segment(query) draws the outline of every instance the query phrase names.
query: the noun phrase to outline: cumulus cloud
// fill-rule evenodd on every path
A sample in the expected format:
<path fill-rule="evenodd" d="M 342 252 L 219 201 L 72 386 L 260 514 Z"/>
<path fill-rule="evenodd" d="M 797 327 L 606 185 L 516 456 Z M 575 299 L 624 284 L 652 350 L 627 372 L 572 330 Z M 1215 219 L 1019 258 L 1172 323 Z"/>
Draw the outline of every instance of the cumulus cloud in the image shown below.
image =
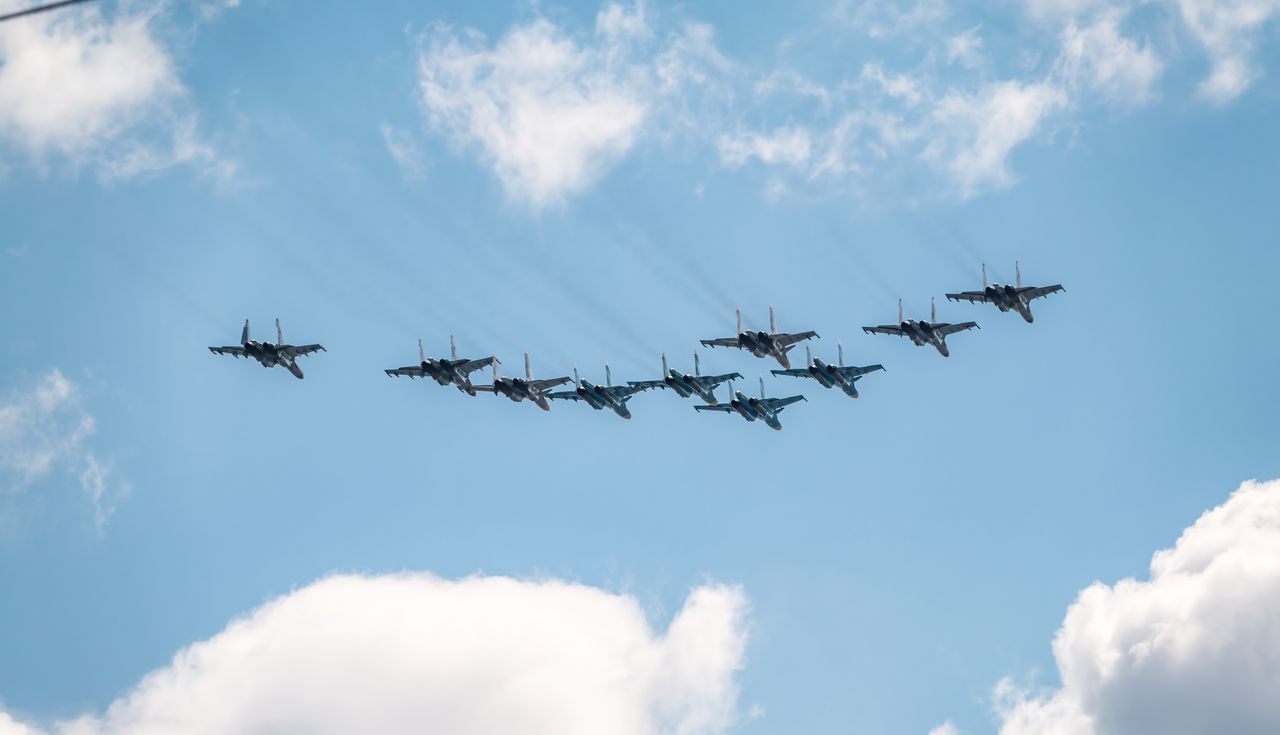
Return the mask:
<path fill-rule="evenodd" d="M 127 177 L 182 163 L 197 163 L 224 175 L 230 170 L 196 134 L 195 115 L 185 109 L 186 92 L 170 52 L 155 30 L 157 7 L 129 10 L 121 8 L 108 18 L 99 7 L 91 6 L 28 17 L 0 25 L 0 140 L 43 166 L 55 154 L 78 166 L 94 166 L 104 178 Z M 0 0 L 0 8 L 16 8 L 22 3 Z"/>
<path fill-rule="evenodd" d="M 80 401 L 78 387 L 58 370 L 52 369 L 33 384 L 16 390 L 0 405 L 0 477 L 5 480 L 7 494 L 12 496 L 61 470 L 75 476 L 94 507 L 95 526 L 100 530 L 104 527 L 116 504 L 128 491 L 128 484 L 113 478 L 109 463 L 101 461 L 88 445 L 88 440 L 96 430 L 96 422 Z"/>
<path fill-rule="evenodd" d="M 1173 548 L 1158 551 L 1151 560 L 1149 580 L 1125 579 L 1111 586 L 1097 582 L 1083 591 L 1069 609 L 1052 645 L 1062 687 L 1048 691 L 1026 691 L 1005 679 L 994 691 L 1003 735 L 1189 735 L 1205 733 L 1260 735 L 1280 732 L 1280 562 L 1280 481 L 1244 484 L 1222 505 L 1209 511 L 1183 532 Z"/>
<path fill-rule="evenodd" d="M 702 82 L 725 61 L 714 48 L 709 25 L 692 24 L 658 43 L 641 4 L 631 9 L 611 4 L 599 13 L 593 34 L 582 38 L 543 18 L 510 29 L 492 45 L 477 31 L 469 30 L 461 34 L 440 27 L 425 40 L 419 53 L 419 91 L 430 122 L 462 146 L 477 150 L 511 195 L 541 208 L 589 186 L 634 147 L 658 106 L 692 84 Z"/>
<path fill-rule="evenodd" d="M 1197 88 L 1201 96 L 1216 103 L 1223 103 L 1233 99 L 1245 91 L 1261 74 L 1253 59 L 1253 45 L 1257 33 L 1280 13 L 1280 0 L 1179 0 L 1179 7 L 1183 21 L 1190 32 L 1209 54 L 1212 67 L 1210 74 Z"/>
<path fill-rule="evenodd" d="M 747 600 L 738 588 L 710 585 L 694 589 L 664 634 L 654 633 L 635 599 L 561 581 L 530 582 L 490 577 L 449 581 L 422 574 L 330 577 L 271 602 L 232 623 L 218 635 L 180 651 L 166 668 L 152 672 L 102 714 L 54 724 L 51 730 L 68 735 L 169 732 L 200 733 L 402 733 L 594 735 L 702 735 L 723 732 L 737 719 L 736 673 L 743 665 Z"/>
<path fill-rule="evenodd" d="M 928 735 L 960 735 L 960 731 L 949 721 L 947 721 L 933 728 L 929 731 Z"/>

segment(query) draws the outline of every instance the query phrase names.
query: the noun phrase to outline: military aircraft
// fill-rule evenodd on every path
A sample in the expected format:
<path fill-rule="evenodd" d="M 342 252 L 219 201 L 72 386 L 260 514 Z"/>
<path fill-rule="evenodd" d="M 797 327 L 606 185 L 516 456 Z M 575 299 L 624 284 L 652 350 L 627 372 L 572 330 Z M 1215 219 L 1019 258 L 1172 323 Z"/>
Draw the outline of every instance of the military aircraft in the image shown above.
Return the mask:
<path fill-rule="evenodd" d="M 715 411 L 729 413 L 737 413 L 749 422 L 760 420 L 774 430 L 783 429 L 777 415 L 789 405 L 805 399 L 804 395 L 796 395 L 785 398 L 765 398 L 763 380 L 760 378 L 760 398 L 750 397 L 733 390 L 730 382 L 730 391 L 733 397 L 728 404 L 697 405 L 693 408 L 699 411 Z"/>
<path fill-rule="evenodd" d="M 909 337 L 916 346 L 934 346 L 943 357 L 949 356 L 949 349 L 945 340 L 947 336 L 979 326 L 974 322 L 968 322 L 953 324 L 937 322 L 936 307 L 931 298 L 931 317 L 930 321 L 904 319 L 902 301 L 899 299 L 899 325 L 863 326 L 864 332 L 870 334 L 878 333 Z"/>
<path fill-rule="evenodd" d="M 831 365 L 811 356 L 809 349 L 806 345 L 806 368 L 770 371 L 774 375 L 812 378 L 825 388 L 839 387 L 845 394 L 852 398 L 858 398 L 859 394 L 855 383 L 865 375 L 876 370 L 884 370 L 883 366 L 878 364 L 863 367 L 845 366 L 842 345 L 838 344 L 838 365 Z"/>
<path fill-rule="evenodd" d="M 769 306 L 770 332 L 743 330 L 741 311 L 737 310 L 737 325 L 738 333 L 736 337 L 701 340 L 702 345 L 712 347 L 729 347 L 747 350 L 756 357 L 774 357 L 783 368 L 790 369 L 790 363 L 787 354 L 797 343 L 818 336 L 816 332 L 810 331 L 794 334 L 777 332 L 773 306 Z"/>
<path fill-rule="evenodd" d="M 1027 323 L 1032 323 L 1034 319 L 1030 306 L 1030 301 L 1064 290 L 1061 284 L 1042 287 L 1022 287 L 1019 262 L 1015 261 L 1016 285 L 995 283 L 989 286 L 985 262 L 982 267 L 983 281 L 983 290 L 945 294 L 948 299 L 954 301 L 968 301 L 972 303 L 992 303 L 1002 312 L 1015 311 L 1020 314 Z"/>
<path fill-rule="evenodd" d="M 624 386 L 613 386 L 611 382 L 611 373 L 607 362 L 605 366 L 606 382 L 604 386 L 593 384 L 580 378 L 577 368 L 574 368 L 574 378 L 575 390 L 552 393 L 546 396 L 551 399 L 564 400 L 578 400 L 586 402 L 592 408 L 598 410 L 609 408 L 622 418 L 631 420 L 632 416 L 626 404 L 630 398 L 643 389 L 632 385 Z"/>
<path fill-rule="evenodd" d="M 710 376 L 701 376 L 699 354 L 694 352 L 694 371 L 692 375 L 682 373 L 675 369 L 668 369 L 666 355 L 662 353 L 662 379 L 643 381 L 629 381 L 629 385 L 644 390 L 652 388 L 669 388 L 682 398 L 687 398 L 695 394 L 708 404 L 714 405 L 719 402 L 713 390 L 724 382 L 743 377 L 738 373 Z"/>
<path fill-rule="evenodd" d="M 324 347 L 318 344 L 298 346 L 284 344 L 279 319 L 276 319 L 277 343 L 263 342 L 250 339 L 250 329 L 249 320 L 245 321 L 239 346 L 208 347 L 213 354 L 255 359 L 264 367 L 283 366 L 298 379 L 305 378 L 295 359 L 318 351 L 326 351 Z"/>
<path fill-rule="evenodd" d="M 496 357 L 492 357 L 472 360 L 458 358 L 454 339 L 451 334 L 450 339 L 451 357 L 447 359 L 443 358 L 426 358 L 421 337 L 418 341 L 420 364 L 416 365 L 384 370 L 387 375 L 392 377 L 405 376 L 415 379 L 420 377 L 433 379 L 442 386 L 455 385 L 460 390 L 473 396 L 477 394 L 469 379 L 471 373 L 496 362 Z"/>
<path fill-rule="evenodd" d="M 531 369 L 528 352 L 524 353 L 525 378 L 508 378 L 500 376 L 499 363 L 494 356 L 493 361 L 493 385 L 472 385 L 473 390 L 480 392 L 487 392 L 505 396 L 514 402 L 520 402 L 527 399 L 547 412 L 551 409 L 547 397 L 546 391 L 570 381 L 568 376 L 550 379 L 534 380 Z"/>

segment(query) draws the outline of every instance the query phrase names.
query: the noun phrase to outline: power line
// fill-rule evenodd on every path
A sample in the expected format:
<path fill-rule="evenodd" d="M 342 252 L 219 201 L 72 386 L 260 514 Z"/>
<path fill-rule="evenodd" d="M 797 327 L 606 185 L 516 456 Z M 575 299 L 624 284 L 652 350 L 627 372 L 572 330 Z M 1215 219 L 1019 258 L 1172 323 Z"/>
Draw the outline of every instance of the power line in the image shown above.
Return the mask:
<path fill-rule="evenodd" d="M 32 7 L 0 16 L 0 22 L 6 21 L 22 17 L 36 14 L 90 1 L 91 0 L 60 0 L 60 1 Z"/>

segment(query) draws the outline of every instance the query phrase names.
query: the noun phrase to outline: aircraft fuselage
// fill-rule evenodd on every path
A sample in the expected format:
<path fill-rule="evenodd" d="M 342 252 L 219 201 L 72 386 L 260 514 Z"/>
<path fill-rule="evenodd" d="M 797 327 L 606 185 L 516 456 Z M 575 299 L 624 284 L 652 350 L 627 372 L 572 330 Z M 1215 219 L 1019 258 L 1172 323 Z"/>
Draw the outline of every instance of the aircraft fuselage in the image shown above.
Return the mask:
<path fill-rule="evenodd" d="M 1026 322 L 1032 323 L 1034 319 L 1028 302 L 1018 291 L 1015 287 L 1007 284 L 996 284 L 985 287 L 984 295 L 988 301 L 992 303 L 1002 312 L 1015 311 L 1023 317 Z"/>
<path fill-rule="evenodd" d="M 667 376 L 662 381 L 683 399 L 696 395 L 709 405 L 719 403 L 714 394 L 714 389 L 705 388 L 695 376 L 686 375 L 672 368 Z"/>
<path fill-rule="evenodd" d="M 762 331 L 745 331 L 738 334 L 738 343 L 739 347 L 748 351 L 754 356 L 763 358 L 771 357 L 777 360 L 784 369 L 789 369 L 790 365 L 786 347 L 779 345 L 772 334 Z"/>
<path fill-rule="evenodd" d="M 254 340 L 249 340 L 242 345 L 247 356 L 258 361 L 263 367 L 268 368 L 278 365 L 284 367 L 299 379 L 303 378 L 303 373 L 294 360 L 280 352 L 281 345 L 268 342 L 261 342 Z"/>
<path fill-rule="evenodd" d="M 775 413 L 766 409 L 759 399 L 746 396 L 738 391 L 730 403 L 731 407 L 741 416 L 749 422 L 760 420 L 774 430 L 781 430 L 782 427 Z"/>
<path fill-rule="evenodd" d="M 611 393 L 589 382 L 584 380 L 575 390 L 579 397 L 594 409 L 599 410 L 606 408 L 613 410 L 617 415 L 625 419 L 631 419 L 632 415 L 626 405 L 626 400 L 620 400 Z"/>
<path fill-rule="evenodd" d="M 494 382 L 494 389 L 496 393 L 503 395 L 517 403 L 528 400 L 546 411 L 550 411 L 550 404 L 542 392 L 532 387 L 528 381 L 520 378 L 500 378 Z"/>
<path fill-rule="evenodd" d="M 821 360 L 815 358 L 812 365 L 808 367 L 809 374 L 821 385 L 826 388 L 838 387 L 851 398 L 858 398 L 859 394 L 856 388 L 856 377 L 847 379 L 842 373 L 833 366 L 826 364 Z"/>
<path fill-rule="evenodd" d="M 899 326 L 903 333 L 917 346 L 934 346 L 942 356 L 949 356 L 949 350 L 946 344 L 944 336 L 939 334 L 930 322 L 907 319 L 901 322 Z"/>

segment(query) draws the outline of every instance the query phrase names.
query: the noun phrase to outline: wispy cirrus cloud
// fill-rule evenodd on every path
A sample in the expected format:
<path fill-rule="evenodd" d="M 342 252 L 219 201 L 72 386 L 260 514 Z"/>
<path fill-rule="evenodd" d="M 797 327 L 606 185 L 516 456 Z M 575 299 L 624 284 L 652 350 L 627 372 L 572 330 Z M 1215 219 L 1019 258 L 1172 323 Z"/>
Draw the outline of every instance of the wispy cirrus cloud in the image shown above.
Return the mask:
<path fill-rule="evenodd" d="M 77 481 L 93 506 L 95 527 L 102 532 L 118 502 L 129 493 L 129 484 L 114 475 L 110 462 L 102 459 L 88 444 L 97 427 L 95 419 L 85 408 L 80 398 L 78 386 L 54 368 L 30 384 L 14 389 L 0 405 L 0 476 L 5 482 L 5 494 L 14 496 L 55 475 L 62 474 Z"/>

